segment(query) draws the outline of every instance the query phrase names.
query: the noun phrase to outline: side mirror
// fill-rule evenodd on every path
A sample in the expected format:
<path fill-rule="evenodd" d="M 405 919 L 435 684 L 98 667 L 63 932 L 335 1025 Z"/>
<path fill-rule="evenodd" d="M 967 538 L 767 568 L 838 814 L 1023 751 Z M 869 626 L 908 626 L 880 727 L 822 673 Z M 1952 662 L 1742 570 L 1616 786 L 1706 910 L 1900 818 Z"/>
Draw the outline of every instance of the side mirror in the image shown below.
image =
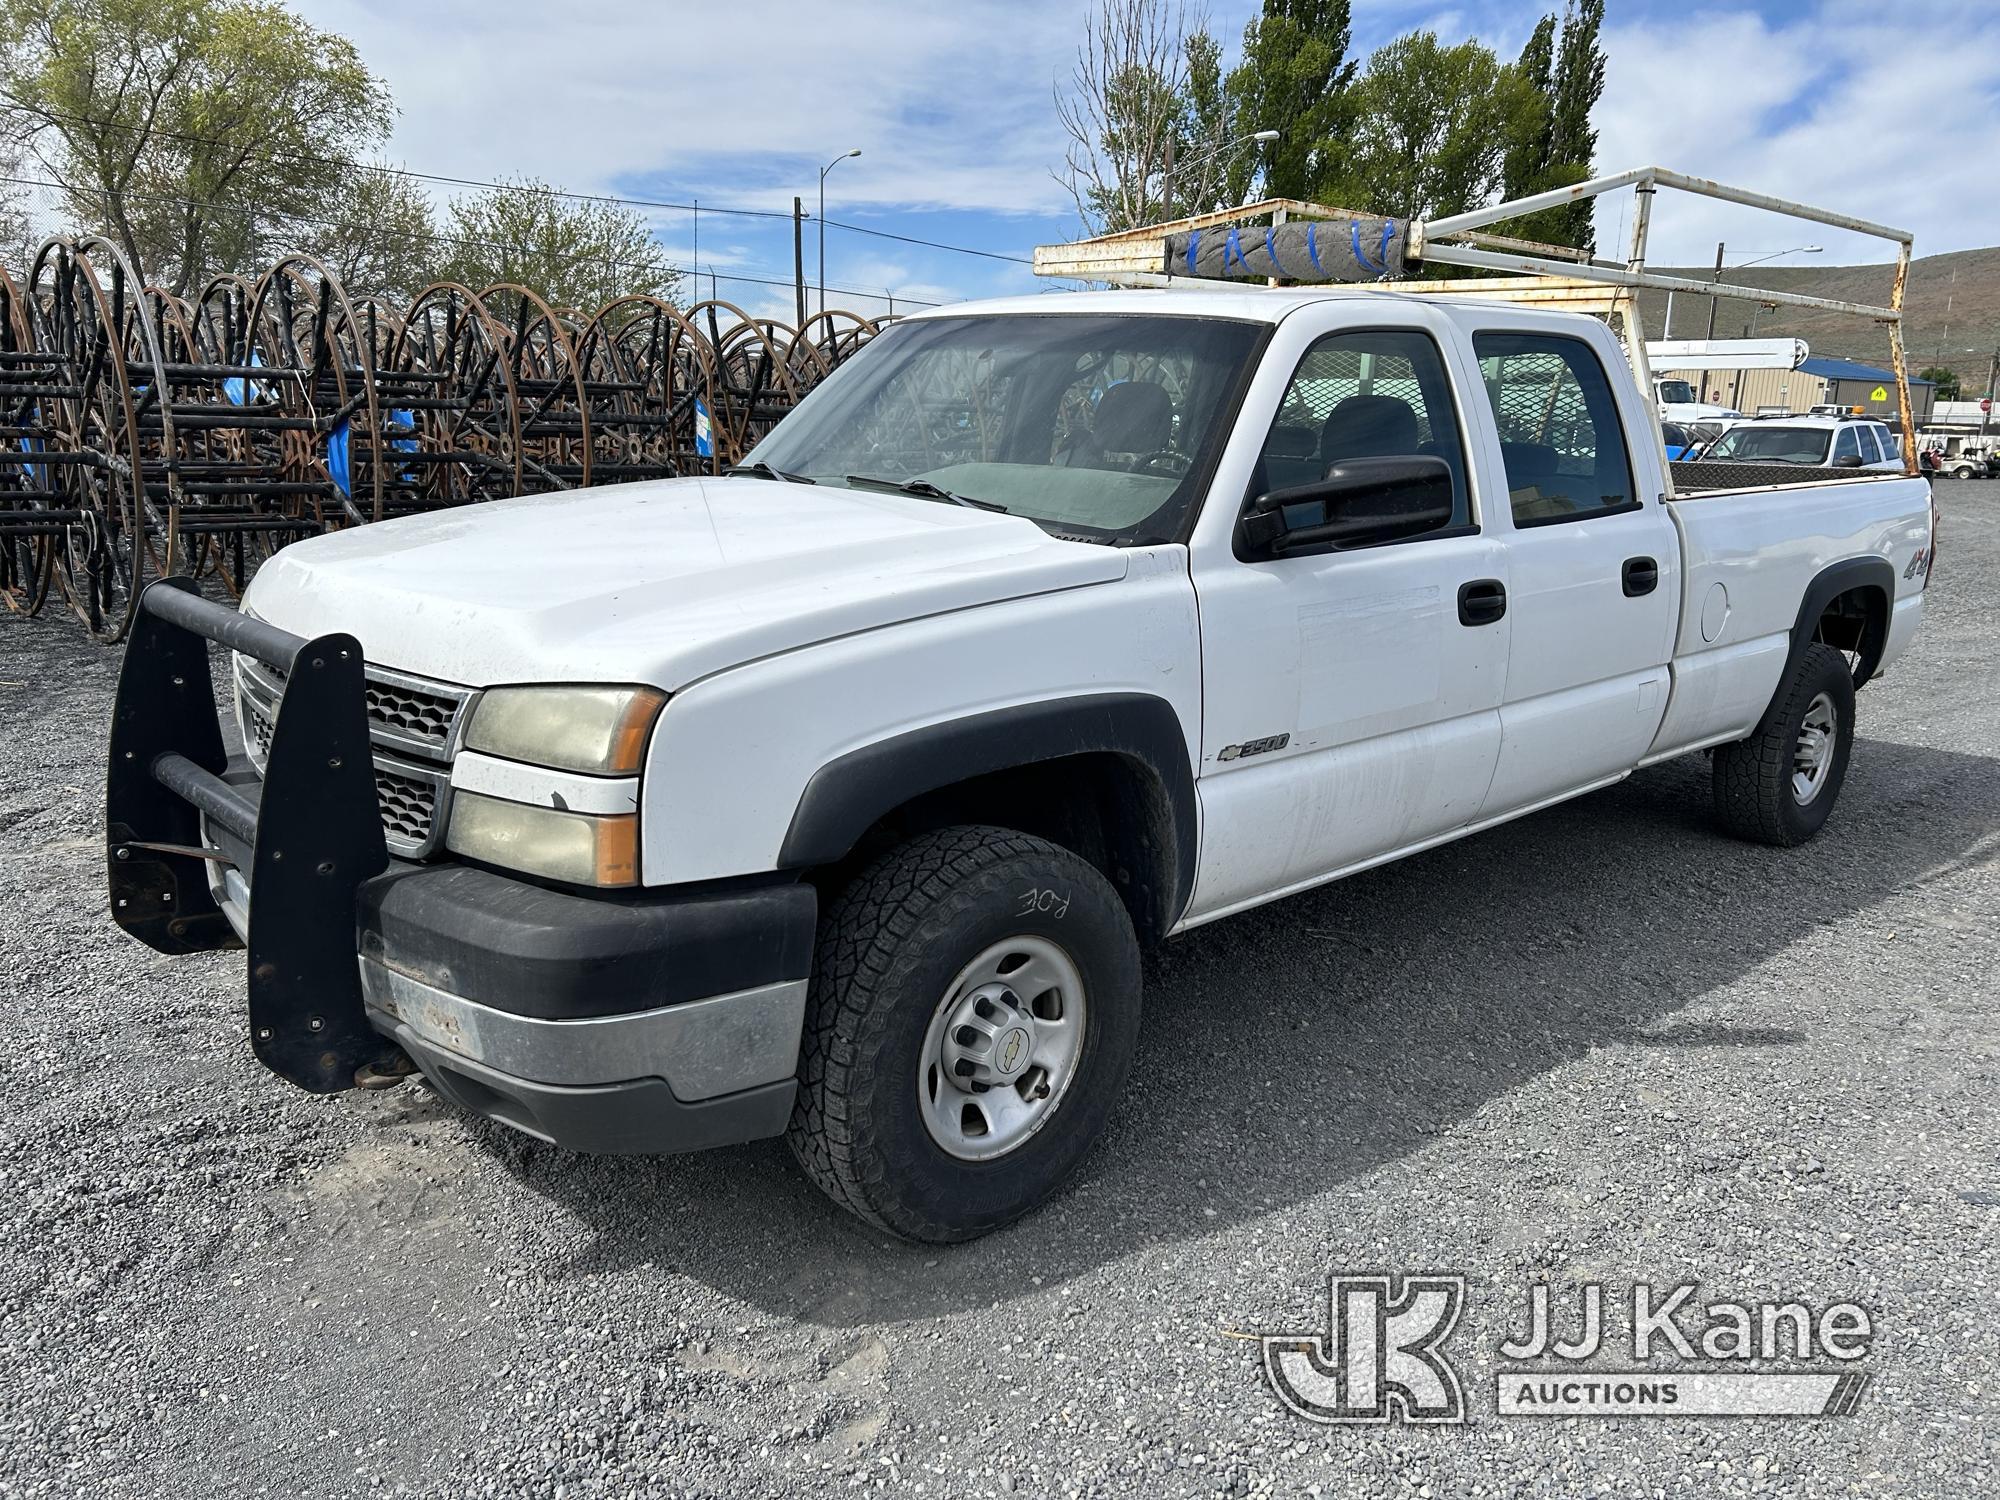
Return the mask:
<path fill-rule="evenodd" d="M 1862 466 L 1863 460 L 1860 454 L 1856 453 L 1843 455 L 1833 460 L 1832 466 L 1838 468 L 1858 468 Z"/>
<path fill-rule="evenodd" d="M 1410 538 L 1448 526 L 1455 512 L 1452 470 L 1443 460 L 1426 454 L 1342 460 L 1330 466 L 1320 481 L 1267 492 L 1252 501 L 1241 525 L 1244 542 L 1271 557 L 1317 544 L 1349 549 Z"/>

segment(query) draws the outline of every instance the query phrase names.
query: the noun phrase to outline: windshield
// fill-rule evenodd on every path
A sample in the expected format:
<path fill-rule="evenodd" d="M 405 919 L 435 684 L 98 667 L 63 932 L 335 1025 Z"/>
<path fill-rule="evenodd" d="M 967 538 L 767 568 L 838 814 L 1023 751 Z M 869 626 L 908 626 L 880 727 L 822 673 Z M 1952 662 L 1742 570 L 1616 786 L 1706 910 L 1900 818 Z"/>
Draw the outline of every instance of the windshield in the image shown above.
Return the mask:
<path fill-rule="evenodd" d="M 1247 364 L 1265 328 L 1261 324 L 1173 315 L 1014 314 L 920 319 L 893 325 L 814 391 L 744 460 L 827 484 L 870 489 L 921 481 L 952 498 L 1027 517 L 1056 530 L 1116 543 L 1175 540 L 1220 446 Z"/>
<path fill-rule="evenodd" d="M 1665 403 L 1692 403 L 1696 401 L 1696 395 L 1691 385 L 1686 380 L 1669 379 L 1658 382 L 1659 400 Z"/>
<path fill-rule="evenodd" d="M 1733 427 L 1726 431 L 1704 457 L 1710 460 L 1748 460 L 1818 466 L 1826 465 L 1831 434 L 1829 429 L 1760 424 Z"/>

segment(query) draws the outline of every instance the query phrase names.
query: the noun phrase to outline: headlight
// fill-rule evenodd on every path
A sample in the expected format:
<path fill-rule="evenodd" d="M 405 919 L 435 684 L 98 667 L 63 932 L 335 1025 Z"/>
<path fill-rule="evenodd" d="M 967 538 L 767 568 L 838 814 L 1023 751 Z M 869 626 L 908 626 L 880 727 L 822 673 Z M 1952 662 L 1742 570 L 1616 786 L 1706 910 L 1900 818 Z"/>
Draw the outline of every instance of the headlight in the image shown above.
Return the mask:
<path fill-rule="evenodd" d="M 453 797 L 446 846 L 454 852 L 509 869 L 575 884 L 599 886 L 630 886 L 638 884 L 637 815 L 591 816 L 461 791 Z"/>
<path fill-rule="evenodd" d="M 653 688 L 624 686 L 526 686 L 494 688 L 480 696 L 463 743 L 469 749 L 527 763 L 588 774 L 627 775 L 639 773 L 650 730 L 666 698 Z"/>

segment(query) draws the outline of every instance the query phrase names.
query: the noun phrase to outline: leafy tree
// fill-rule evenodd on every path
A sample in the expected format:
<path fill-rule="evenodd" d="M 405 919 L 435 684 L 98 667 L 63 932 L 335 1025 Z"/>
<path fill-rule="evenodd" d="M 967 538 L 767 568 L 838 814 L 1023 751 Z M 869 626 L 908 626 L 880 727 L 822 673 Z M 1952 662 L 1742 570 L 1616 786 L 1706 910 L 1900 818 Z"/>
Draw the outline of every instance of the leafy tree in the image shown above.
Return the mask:
<path fill-rule="evenodd" d="M 1232 112 L 1221 67 L 1221 46 L 1204 28 L 1188 36 L 1183 44 L 1186 78 L 1167 203 L 1167 218 L 1189 216 L 1240 201 L 1229 188 L 1239 158 L 1249 154 L 1247 145 L 1236 147 Z"/>
<path fill-rule="evenodd" d="M 1192 22 L 1185 0 L 1102 0 L 1088 21 L 1071 78 L 1056 89 L 1056 117 L 1068 141 L 1058 180 L 1070 193 L 1080 216 L 1093 233 L 1112 232 L 1173 217 L 1170 210 L 1187 196 L 1173 181 L 1175 160 L 1187 161 L 1191 34 L 1203 31 Z M 1206 66 L 1208 53 L 1196 50 Z"/>
<path fill-rule="evenodd" d="M 1960 378 L 1952 369 L 1934 365 L 1919 372 L 1919 379 L 1934 382 L 1934 398 L 1939 401 L 1955 401 L 1961 398 L 1962 386 Z"/>
<path fill-rule="evenodd" d="M 359 168 L 352 172 L 332 214 L 323 222 L 306 226 L 298 247 L 318 257 L 354 296 L 379 295 L 400 302 L 437 277 L 446 255 L 429 195 L 410 178 L 388 170 Z"/>
<path fill-rule="evenodd" d="M 1353 123 L 1351 90 L 1357 66 L 1347 57 L 1350 37 L 1350 0 L 1265 0 L 1261 15 L 1245 26 L 1242 61 L 1228 76 L 1229 109 L 1241 132 L 1276 129 L 1281 136 L 1258 158 L 1247 154 L 1232 161 L 1228 192 L 1233 201 L 1241 201 L 1254 171 L 1261 170 L 1263 193 L 1359 208 L 1370 205 L 1341 202 L 1352 194 L 1348 136 Z"/>
<path fill-rule="evenodd" d="M 572 197 L 543 182 L 524 179 L 450 201 L 445 237 L 451 252 L 438 275 L 477 290 L 498 283 L 517 283 L 538 293 L 555 308 L 592 313 L 616 297 L 643 292 L 671 299 L 682 280 L 641 214 L 613 202 Z"/>
<path fill-rule="evenodd" d="M 1356 117 L 1353 172 L 1363 191 L 1361 202 L 1374 211 L 1417 219 L 1455 214 L 1490 201 L 1501 183 L 1509 143 L 1520 138 L 1522 120 L 1534 109 L 1534 90 L 1516 66 L 1500 64 L 1491 51 L 1475 41 L 1445 47 L 1433 32 L 1418 31 L 1392 41 L 1371 56 L 1366 73 L 1353 92 Z"/>
<path fill-rule="evenodd" d="M 63 207 L 76 223 L 108 234 L 144 276 L 184 295 L 217 270 L 251 270 L 308 224 L 330 216 L 349 180 L 347 159 L 385 139 L 394 113 L 389 94 L 346 39 L 314 28 L 272 0 L 0 0 L 0 125 L 11 142 L 62 187 Z"/>
<path fill-rule="evenodd" d="M 1599 42 L 1604 13 L 1604 0 L 1572 0 L 1565 13 L 1551 91 L 1549 187 L 1587 180 L 1593 169 L 1598 134 L 1590 118 L 1605 89 L 1605 61 Z M 1579 201 L 1551 211 L 1559 217 L 1560 230 L 1555 242 L 1595 251 L 1591 202 Z"/>
<path fill-rule="evenodd" d="M 1557 18 L 1553 15 L 1543 15 L 1517 61 L 1516 68 L 1535 93 L 1531 104 L 1524 110 L 1519 135 L 1508 144 L 1503 171 L 1503 190 L 1508 198 L 1518 198 L 1542 190 L 1550 169 L 1553 72 Z"/>
<path fill-rule="evenodd" d="M 1516 133 L 1507 150 L 1502 186 L 1508 198 L 1525 196 L 1587 180 L 1592 172 L 1597 136 L 1590 117 L 1604 87 L 1604 61 L 1599 42 L 1604 0 L 1570 0 L 1563 13 L 1559 41 L 1555 16 L 1544 15 L 1515 65 L 1535 96 L 1516 122 Z M 1577 201 L 1511 222 L 1508 229 L 1527 238 L 1595 251 L 1591 203 Z"/>

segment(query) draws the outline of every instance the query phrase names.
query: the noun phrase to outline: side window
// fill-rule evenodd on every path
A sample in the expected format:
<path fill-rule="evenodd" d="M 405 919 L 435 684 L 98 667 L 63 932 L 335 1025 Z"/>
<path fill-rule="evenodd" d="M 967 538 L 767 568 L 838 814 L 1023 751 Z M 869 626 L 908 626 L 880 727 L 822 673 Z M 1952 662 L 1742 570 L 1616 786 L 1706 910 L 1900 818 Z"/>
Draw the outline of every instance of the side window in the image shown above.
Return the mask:
<path fill-rule="evenodd" d="M 1549 524 L 1634 509 L 1639 505 L 1627 447 L 1610 382 L 1596 353 L 1580 340 L 1559 336 L 1507 333 L 1476 333 L 1474 347 L 1498 426 L 1513 515 L 1517 526 Z"/>
<path fill-rule="evenodd" d="M 1839 429 L 1833 448 L 1832 457 L 1836 465 L 1844 458 L 1860 457 L 1860 446 L 1856 435 L 1857 429 L 1851 426 L 1846 426 Z"/>
<path fill-rule="evenodd" d="M 1457 415 L 1439 351 L 1429 335 L 1408 329 L 1341 332 L 1321 338 L 1301 357 L 1264 444 L 1252 482 L 1252 494 L 1313 483 L 1325 476 L 1329 467 L 1346 459 L 1420 454 L 1441 458 L 1452 471 L 1454 500 L 1453 529 L 1471 525 L 1469 493 Z"/>
<path fill-rule="evenodd" d="M 1860 447 L 1860 453 L 1864 463 L 1875 463 L 1881 461 L 1881 453 L 1876 430 L 1873 426 L 1864 426 L 1857 429 L 1857 434 Z"/>

